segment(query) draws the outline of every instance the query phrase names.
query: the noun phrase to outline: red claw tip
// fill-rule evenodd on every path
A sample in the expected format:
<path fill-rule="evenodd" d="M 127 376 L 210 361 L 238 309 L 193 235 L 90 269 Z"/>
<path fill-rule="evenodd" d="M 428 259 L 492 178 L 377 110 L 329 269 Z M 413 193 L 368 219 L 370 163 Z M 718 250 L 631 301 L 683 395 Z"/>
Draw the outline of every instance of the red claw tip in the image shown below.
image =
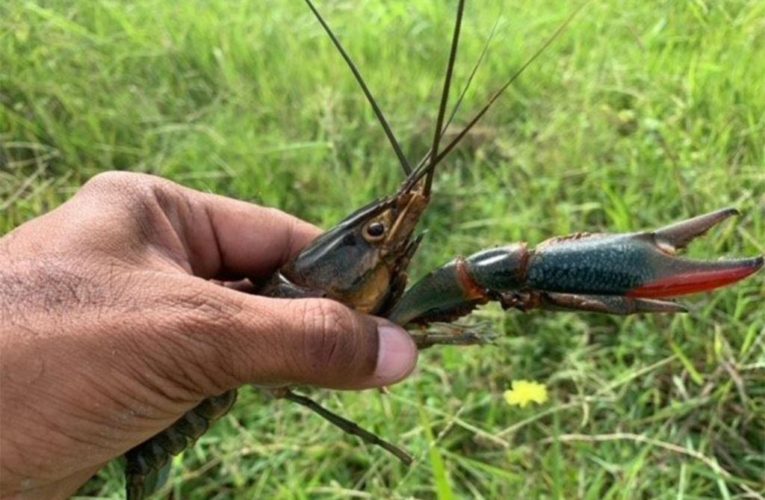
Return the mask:
<path fill-rule="evenodd" d="M 747 277 L 758 271 L 763 265 L 763 256 L 727 263 L 716 263 L 721 265 L 713 267 L 706 267 L 677 274 L 655 280 L 625 294 L 629 297 L 642 298 L 666 298 L 708 291 L 734 283 Z"/>

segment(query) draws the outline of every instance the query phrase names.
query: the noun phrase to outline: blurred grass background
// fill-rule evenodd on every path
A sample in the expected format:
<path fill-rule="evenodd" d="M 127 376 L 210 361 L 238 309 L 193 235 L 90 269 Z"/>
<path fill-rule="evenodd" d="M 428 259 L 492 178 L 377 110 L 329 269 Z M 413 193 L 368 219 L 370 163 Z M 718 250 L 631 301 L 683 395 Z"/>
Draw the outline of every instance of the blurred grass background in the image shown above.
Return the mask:
<path fill-rule="evenodd" d="M 689 300 L 691 314 L 673 317 L 608 318 L 589 314 L 505 314 L 491 306 L 474 316 L 500 335 L 492 347 L 432 349 L 422 354 L 418 373 L 389 394 L 312 392 L 327 406 L 413 451 L 419 459 L 411 469 L 341 433 L 313 414 L 244 388 L 236 409 L 176 462 L 166 492 L 177 498 L 754 498 L 765 494 L 765 282 L 760 275 L 734 288 Z M 393 189 L 403 177 L 384 135 L 346 67 L 302 2 L 113 0 L 37 0 L 0 4 L 0 231 L 4 232 L 60 204 L 97 171 L 119 169 L 155 173 L 195 188 L 281 208 L 327 228 L 358 205 Z M 591 1 L 564 34 L 530 67 L 444 166 L 436 183 L 437 196 L 423 224 L 428 233 L 412 269 L 416 277 L 453 256 L 510 241 L 539 242 L 550 236 L 580 230 L 624 231 L 652 227 L 732 204 L 744 213 L 690 249 L 694 256 L 765 254 L 765 2 L 757 0 Z M 354 2 L 319 1 L 318 5 L 354 57 L 410 156 L 419 159 L 430 142 L 454 12 L 454 1 Z M 563 21 L 575 5 L 563 0 L 468 3 L 454 89 L 460 89 L 497 18 L 497 34 L 456 121 L 458 127 Z M 518 378 L 547 383 L 552 399 L 543 406 L 508 407 L 501 393 Z M 122 496 L 121 464 L 115 462 L 81 490 L 83 496 Z"/>

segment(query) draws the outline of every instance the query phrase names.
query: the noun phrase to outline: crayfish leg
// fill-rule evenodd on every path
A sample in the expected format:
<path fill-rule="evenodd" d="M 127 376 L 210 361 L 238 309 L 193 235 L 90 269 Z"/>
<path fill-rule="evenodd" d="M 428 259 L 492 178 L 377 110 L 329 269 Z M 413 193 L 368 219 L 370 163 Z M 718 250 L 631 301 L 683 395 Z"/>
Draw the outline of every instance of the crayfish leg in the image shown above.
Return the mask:
<path fill-rule="evenodd" d="M 528 311 L 532 309 L 555 310 L 583 311 L 617 315 L 628 315 L 640 313 L 670 313 L 687 312 L 686 308 L 680 304 L 668 301 L 627 297 L 626 296 L 574 294 L 551 292 L 530 291 L 530 292 L 501 294 L 499 298 L 500 303 L 504 309 L 514 308 L 524 311 Z"/>
<path fill-rule="evenodd" d="M 473 329 L 469 329 L 465 326 L 449 324 L 436 323 L 429 326 L 434 327 L 442 327 L 438 330 L 447 329 L 453 331 L 431 331 L 433 330 L 409 331 L 410 335 L 419 350 L 423 350 L 436 345 L 450 345 L 454 346 L 483 345 L 490 344 L 493 339 L 492 335 L 479 333 Z"/>
<path fill-rule="evenodd" d="M 411 465 L 415 458 L 405 450 L 383 439 L 377 435 L 361 427 L 354 422 L 329 410 L 307 396 L 295 393 L 287 388 L 280 388 L 278 392 L 273 392 L 277 396 L 299 404 L 311 410 L 345 432 L 358 437 L 364 442 L 381 447 L 393 455 L 406 465 Z"/>

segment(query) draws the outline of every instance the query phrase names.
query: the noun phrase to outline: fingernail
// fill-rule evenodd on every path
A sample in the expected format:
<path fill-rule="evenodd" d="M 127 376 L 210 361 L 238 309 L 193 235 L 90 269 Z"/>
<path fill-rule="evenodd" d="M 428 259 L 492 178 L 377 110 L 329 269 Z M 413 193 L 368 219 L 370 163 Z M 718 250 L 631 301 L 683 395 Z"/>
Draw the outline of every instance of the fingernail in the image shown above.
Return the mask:
<path fill-rule="evenodd" d="M 405 330 L 387 321 L 378 321 L 378 330 L 379 346 L 377 364 L 375 371 L 375 378 L 381 383 L 391 383 L 399 381 L 411 373 L 416 364 L 418 352 L 412 339 Z"/>

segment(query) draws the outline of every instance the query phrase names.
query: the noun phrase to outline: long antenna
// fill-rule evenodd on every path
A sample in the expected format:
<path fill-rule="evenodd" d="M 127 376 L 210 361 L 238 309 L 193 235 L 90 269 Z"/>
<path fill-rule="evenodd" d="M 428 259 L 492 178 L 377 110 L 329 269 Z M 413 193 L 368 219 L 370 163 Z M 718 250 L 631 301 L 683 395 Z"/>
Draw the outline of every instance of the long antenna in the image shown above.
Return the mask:
<path fill-rule="evenodd" d="M 355 77 L 372 107 L 392 146 L 398 158 L 405 173 L 408 175 L 413 171 L 399 144 L 388 122 L 366 84 L 362 76 L 354 63 L 331 29 L 310 0 L 305 0 L 311 10 L 320 23 L 347 64 Z"/>
<path fill-rule="evenodd" d="M 460 0 L 458 5 L 450 53 L 446 71 L 439 109 L 435 128 L 430 162 L 423 192 L 426 196 L 430 193 L 435 165 L 437 161 L 433 161 L 438 157 L 438 149 L 441 136 L 441 132 L 448 102 L 449 92 L 451 84 L 451 80 L 457 52 L 464 8 L 464 0 Z"/>
<path fill-rule="evenodd" d="M 446 121 L 441 130 L 441 137 L 442 139 L 457 114 L 475 76 L 488 51 L 488 49 L 495 35 L 500 19 L 497 17 L 478 58 L 472 69 L 449 117 Z M 416 171 L 424 166 L 431 156 L 431 150 L 429 150 L 421 159 L 415 168 Z"/>
<path fill-rule="evenodd" d="M 480 54 L 479 57 L 473 67 L 464 87 L 461 92 L 450 115 L 441 131 L 441 135 L 443 136 L 455 117 L 463 101 L 470 86 L 479 67 L 483 61 L 488 51 L 488 49 L 495 35 L 499 22 L 499 16 L 495 21 L 495 22 L 488 36 Z"/>
<path fill-rule="evenodd" d="M 440 154 L 436 155 L 435 161 L 431 161 L 428 170 L 443 160 L 463 138 L 467 133 L 485 114 L 508 87 L 524 72 L 526 68 L 538 58 L 549 46 L 554 41 L 559 37 L 562 32 L 566 29 L 573 19 L 583 8 L 587 4 L 589 0 L 585 0 L 572 12 L 564 22 L 535 52 L 511 77 L 508 81 L 504 84 L 492 95 L 487 103 L 474 117 L 456 137 L 448 144 Z M 418 178 L 425 174 L 425 171 L 417 175 Z"/>

